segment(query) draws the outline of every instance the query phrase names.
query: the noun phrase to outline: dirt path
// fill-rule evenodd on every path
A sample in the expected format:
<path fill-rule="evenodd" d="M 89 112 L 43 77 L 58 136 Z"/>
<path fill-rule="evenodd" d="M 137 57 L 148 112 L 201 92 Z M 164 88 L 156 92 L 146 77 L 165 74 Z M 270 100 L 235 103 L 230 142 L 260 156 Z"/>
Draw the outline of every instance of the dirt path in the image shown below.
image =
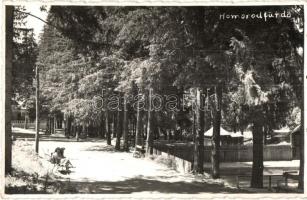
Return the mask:
<path fill-rule="evenodd" d="M 51 136 L 41 135 L 39 155 L 47 160 L 56 147 L 66 147 L 65 156 L 70 159 L 75 168 L 72 169 L 72 173 L 68 175 L 62 175 L 59 179 L 65 185 L 64 192 L 79 193 L 84 193 L 137 194 L 135 193 L 145 194 L 158 193 L 163 194 L 167 193 L 188 194 L 227 193 L 246 193 L 249 186 L 250 179 L 240 180 L 241 187 L 245 186 L 243 191 L 236 188 L 236 176 L 233 176 L 234 173 L 240 174 L 250 172 L 251 163 L 221 163 L 221 171 L 223 171 L 223 179 L 213 180 L 205 175 L 196 177 L 191 174 L 182 174 L 148 158 L 134 158 L 131 153 L 114 151 L 114 146 L 108 146 L 104 140 L 92 139 L 88 139 L 77 142 L 73 139 L 65 139 L 62 134 L 56 134 Z M 279 166 L 283 168 L 295 169 L 298 165 L 298 161 L 282 161 L 278 162 L 265 162 L 265 174 L 270 174 L 280 172 L 282 175 L 282 170 Z M 27 140 L 34 145 L 34 131 L 13 128 L 14 134 L 18 140 Z M 45 162 L 49 167 L 52 166 L 49 162 Z M 279 180 L 272 180 L 274 185 Z M 263 181 L 267 184 L 267 180 Z"/>
<path fill-rule="evenodd" d="M 114 150 L 114 146 L 109 146 L 102 140 L 94 142 L 72 142 L 50 141 L 44 141 L 40 142 L 40 155 L 45 156 L 53 151 L 57 146 L 66 147 L 65 154 L 71 161 L 75 167 L 70 175 L 65 175 L 61 176 L 66 180 L 70 187 L 74 188 L 74 192 L 83 193 L 115 193 L 119 194 L 144 193 L 176 193 L 185 194 L 214 193 L 243 192 L 240 190 L 225 186 L 220 180 L 214 181 L 210 179 L 205 179 L 200 177 L 196 178 L 192 175 L 188 174 L 181 174 L 163 165 L 149 159 L 133 158 L 132 153 L 122 152 L 118 152 Z"/>
<path fill-rule="evenodd" d="M 65 147 L 65 156 L 70 159 L 72 163 L 75 167 L 70 175 L 61 175 L 60 181 L 63 183 L 63 192 L 78 193 L 116 194 L 164 194 L 168 193 L 181 194 L 197 194 L 220 193 L 241 193 L 246 191 L 240 190 L 234 187 L 230 187 L 224 180 L 213 180 L 204 176 L 200 176 L 196 177 L 191 174 L 182 174 L 148 158 L 133 158 L 132 153 L 122 152 L 118 152 L 114 150 L 114 146 L 108 146 L 104 140 L 90 139 L 83 141 L 77 142 L 73 139 L 66 139 L 61 134 L 51 136 L 42 135 L 39 144 L 39 155 L 47 160 L 56 147 Z M 18 140 L 27 140 L 34 145 L 34 132 L 27 131 L 25 134 L 22 130 L 13 129 Z M 53 165 L 49 164 L 49 167 Z"/>

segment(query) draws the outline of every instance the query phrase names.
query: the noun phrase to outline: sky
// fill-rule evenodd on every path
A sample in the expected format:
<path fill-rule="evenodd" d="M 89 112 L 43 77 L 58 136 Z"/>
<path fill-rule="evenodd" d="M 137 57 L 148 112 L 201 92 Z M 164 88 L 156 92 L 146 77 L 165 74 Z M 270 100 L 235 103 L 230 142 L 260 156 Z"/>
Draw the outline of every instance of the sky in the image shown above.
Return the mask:
<path fill-rule="evenodd" d="M 40 34 L 43 30 L 44 22 L 40 21 L 41 20 L 34 18 L 36 17 L 28 16 L 26 20 L 27 21 L 26 26 L 28 28 L 33 28 L 34 30 L 34 36 L 37 42 L 38 40 L 39 42 L 39 36 Z M 42 5 L 38 5 L 30 4 L 32 5 L 27 5 L 25 6 L 26 10 L 26 12 L 28 12 L 44 20 L 46 20 L 47 16 L 48 13 L 45 10 L 44 12 L 40 11 L 40 6 Z M 49 9 L 48 7 L 47 10 Z"/>

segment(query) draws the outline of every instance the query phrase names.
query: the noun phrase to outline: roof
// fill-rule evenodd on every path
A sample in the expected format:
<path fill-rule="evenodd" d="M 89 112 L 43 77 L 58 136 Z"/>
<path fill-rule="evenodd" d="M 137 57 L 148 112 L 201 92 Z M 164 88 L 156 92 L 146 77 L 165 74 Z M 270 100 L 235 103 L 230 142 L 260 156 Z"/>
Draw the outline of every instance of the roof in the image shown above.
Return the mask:
<path fill-rule="evenodd" d="M 301 127 L 299 124 L 297 127 L 292 130 L 290 134 L 293 134 L 299 132 Z"/>
<path fill-rule="evenodd" d="M 284 127 L 278 130 L 273 130 L 274 133 L 279 134 L 286 134 L 290 132 L 290 129 L 288 127 Z"/>
<path fill-rule="evenodd" d="M 243 132 L 244 138 L 252 139 L 253 137 L 252 131 L 245 131 Z"/>
<path fill-rule="evenodd" d="M 231 137 L 243 137 L 243 135 L 239 132 L 235 132 L 237 133 L 231 133 Z"/>
<path fill-rule="evenodd" d="M 230 132 L 226 130 L 221 127 L 220 128 L 220 136 L 224 136 L 239 137 L 244 137 L 238 132 L 236 133 Z M 212 137 L 213 133 L 213 128 L 212 126 L 209 130 L 204 133 L 204 136 L 208 137 Z"/>
<path fill-rule="evenodd" d="M 288 137 L 291 131 L 290 130 L 288 127 L 284 127 L 278 130 L 273 130 L 273 132 L 272 137 L 277 138 L 279 138 Z"/>

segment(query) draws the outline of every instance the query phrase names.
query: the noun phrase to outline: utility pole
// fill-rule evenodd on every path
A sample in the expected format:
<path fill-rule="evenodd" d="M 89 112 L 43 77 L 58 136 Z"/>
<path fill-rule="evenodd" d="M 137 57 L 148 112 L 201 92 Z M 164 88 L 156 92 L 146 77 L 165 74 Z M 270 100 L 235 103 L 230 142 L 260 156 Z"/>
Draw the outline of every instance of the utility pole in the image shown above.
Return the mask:
<path fill-rule="evenodd" d="M 35 144 L 35 152 L 38 153 L 39 151 L 39 127 L 40 123 L 39 116 L 39 104 L 40 106 L 39 101 L 39 67 L 40 66 L 36 65 L 36 127 Z"/>

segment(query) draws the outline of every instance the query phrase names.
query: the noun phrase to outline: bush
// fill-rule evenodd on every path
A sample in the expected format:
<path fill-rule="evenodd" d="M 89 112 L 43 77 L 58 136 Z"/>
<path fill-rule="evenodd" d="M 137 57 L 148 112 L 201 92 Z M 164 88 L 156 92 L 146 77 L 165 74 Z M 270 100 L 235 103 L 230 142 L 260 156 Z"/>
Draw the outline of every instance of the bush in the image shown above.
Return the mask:
<path fill-rule="evenodd" d="M 154 160 L 158 163 L 160 163 L 167 166 L 168 167 L 176 170 L 177 168 L 176 162 L 173 158 L 162 156 L 157 156 Z"/>

